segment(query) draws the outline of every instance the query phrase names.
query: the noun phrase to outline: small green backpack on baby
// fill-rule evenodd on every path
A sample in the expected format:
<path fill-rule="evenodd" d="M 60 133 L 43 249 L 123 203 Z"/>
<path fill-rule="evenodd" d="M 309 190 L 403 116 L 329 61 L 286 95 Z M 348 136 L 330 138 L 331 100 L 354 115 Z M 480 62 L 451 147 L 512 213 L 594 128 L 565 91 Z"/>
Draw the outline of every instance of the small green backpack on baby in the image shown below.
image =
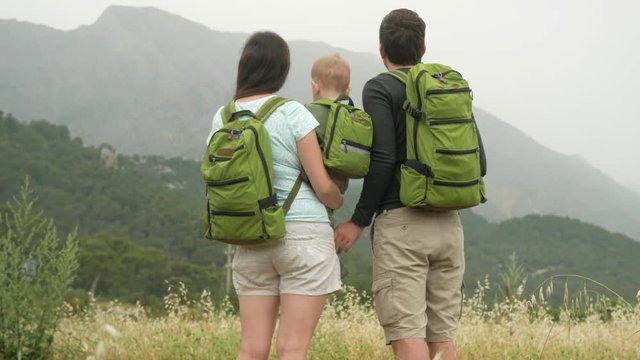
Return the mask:
<path fill-rule="evenodd" d="M 284 204 L 279 206 L 274 186 L 274 177 L 270 138 L 264 123 L 275 110 L 290 99 L 274 96 L 266 101 L 264 105 L 255 114 L 247 110 L 236 111 L 235 102 L 230 102 L 222 110 L 223 127 L 214 133 L 209 142 L 201 164 L 201 174 L 206 185 L 207 203 L 207 211 L 203 218 L 206 238 L 232 244 L 244 245 L 259 244 L 278 240 L 285 236 L 285 216 L 301 185 L 301 178 L 299 177 Z"/>
<path fill-rule="evenodd" d="M 439 64 L 417 64 L 407 72 L 398 70 L 387 73 L 405 84 L 407 99 L 403 106 L 406 116 L 406 162 L 400 166 L 400 200 L 405 206 L 441 209 L 459 209 L 472 207 L 487 201 L 485 186 L 481 173 L 480 148 L 475 120 L 472 111 L 472 92 L 467 82 L 460 73 L 447 66 Z"/>
<path fill-rule="evenodd" d="M 370 155 L 373 139 L 373 129 L 371 117 L 364 111 L 355 107 L 352 99 L 347 96 L 343 96 L 334 101 L 326 99 L 319 100 L 312 103 L 330 108 L 326 126 L 322 146 L 323 161 L 325 166 L 332 169 L 348 178 L 362 178 L 369 172 Z"/>

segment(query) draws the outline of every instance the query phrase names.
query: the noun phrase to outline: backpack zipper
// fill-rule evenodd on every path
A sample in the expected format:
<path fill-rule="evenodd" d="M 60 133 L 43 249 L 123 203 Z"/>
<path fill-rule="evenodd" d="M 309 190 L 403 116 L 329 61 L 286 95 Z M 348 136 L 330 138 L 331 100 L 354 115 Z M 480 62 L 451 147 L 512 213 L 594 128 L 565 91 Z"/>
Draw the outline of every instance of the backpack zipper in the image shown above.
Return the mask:
<path fill-rule="evenodd" d="M 369 155 L 372 148 L 355 142 L 344 139 L 341 141 L 341 145 L 342 149 L 346 152 L 350 152 L 349 151 L 365 155 Z"/>
<path fill-rule="evenodd" d="M 207 185 L 213 187 L 231 185 L 241 183 L 249 181 L 249 177 L 244 176 L 240 178 L 227 180 L 219 181 L 211 181 L 207 182 Z"/>
<path fill-rule="evenodd" d="M 430 90 L 427 91 L 426 95 L 434 95 L 449 94 L 467 92 L 471 92 L 470 88 L 466 87 L 467 88 L 442 89 L 438 89 Z"/>
<path fill-rule="evenodd" d="M 429 125 L 434 126 L 442 125 L 461 124 L 472 123 L 474 119 L 440 119 L 438 120 L 431 120 L 429 121 Z"/>
<path fill-rule="evenodd" d="M 209 157 L 209 161 L 210 163 L 214 163 L 222 161 L 228 161 L 232 159 L 229 157 L 219 157 L 214 155 L 210 155 Z"/>
<path fill-rule="evenodd" d="M 478 149 L 464 150 L 456 150 L 440 149 L 436 149 L 435 152 L 440 154 L 449 155 L 467 155 L 474 154 L 478 152 Z"/>
<path fill-rule="evenodd" d="M 344 106 L 338 103 L 336 107 L 335 113 L 334 116 L 334 120 L 331 131 L 328 144 L 325 153 L 326 158 L 329 159 L 329 156 L 331 147 L 334 137 L 338 119 L 339 112 L 341 108 Z"/>
<path fill-rule="evenodd" d="M 218 215 L 221 216 L 242 217 L 255 216 L 255 212 L 253 211 L 228 211 L 212 210 L 211 209 L 210 214 L 214 216 Z"/>
<path fill-rule="evenodd" d="M 452 182 L 436 180 L 433 181 L 433 184 L 438 186 L 459 187 L 466 187 L 476 185 L 480 182 L 479 181 L 478 179 L 466 182 Z"/>
<path fill-rule="evenodd" d="M 445 79 L 445 76 L 451 73 L 456 73 L 462 77 L 462 76 L 458 71 L 454 70 L 447 70 L 447 71 L 439 73 L 436 73 L 432 74 L 432 77 L 445 84 L 449 82 L 447 81 L 449 80 Z"/>

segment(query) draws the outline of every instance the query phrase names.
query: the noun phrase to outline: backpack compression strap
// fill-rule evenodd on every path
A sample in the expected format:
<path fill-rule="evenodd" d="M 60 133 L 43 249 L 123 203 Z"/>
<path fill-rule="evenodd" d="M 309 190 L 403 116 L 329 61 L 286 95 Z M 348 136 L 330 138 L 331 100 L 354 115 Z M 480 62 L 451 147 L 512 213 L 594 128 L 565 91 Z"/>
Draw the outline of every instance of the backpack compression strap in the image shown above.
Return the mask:
<path fill-rule="evenodd" d="M 303 181 L 303 177 L 302 173 L 300 173 L 297 178 L 292 189 L 285 200 L 282 207 L 285 215 L 287 214 L 291 206 L 301 187 Z"/>

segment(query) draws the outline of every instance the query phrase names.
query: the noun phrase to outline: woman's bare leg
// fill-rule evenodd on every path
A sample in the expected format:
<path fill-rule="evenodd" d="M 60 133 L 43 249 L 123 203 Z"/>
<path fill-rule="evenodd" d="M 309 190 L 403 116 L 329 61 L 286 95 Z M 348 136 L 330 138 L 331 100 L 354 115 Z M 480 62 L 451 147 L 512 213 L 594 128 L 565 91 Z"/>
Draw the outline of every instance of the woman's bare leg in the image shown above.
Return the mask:
<path fill-rule="evenodd" d="M 277 345 L 278 360 L 302 360 L 306 359 L 307 352 L 317 324 L 323 310 L 326 298 L 326 295 L 315 296 L 297 295 L 281 295 L 280 312 L 280 321 L 278 330 Z"/>
<path fill-rule="evenodd" d="M 241 331 L 241 341 L 240 352 L 238 356 L 238 360 L 263 360 L 268 359 L 277 316 L 280 299 L 278 296 L 263 296 L 246 295 L 239 296 Z"/>

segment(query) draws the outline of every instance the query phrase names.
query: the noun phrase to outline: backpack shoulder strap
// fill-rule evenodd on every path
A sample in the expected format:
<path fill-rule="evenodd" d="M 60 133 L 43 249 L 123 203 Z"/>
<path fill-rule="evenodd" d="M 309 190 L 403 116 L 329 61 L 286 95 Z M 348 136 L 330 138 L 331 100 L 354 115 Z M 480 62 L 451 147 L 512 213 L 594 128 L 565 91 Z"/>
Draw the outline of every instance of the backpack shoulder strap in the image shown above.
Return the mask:
<path fill-rule="evenodd" d="M 310 103 L 309 105 L 313 105 L 313 104 L 322 106 L 331 107 L 335 102 L 335 101 L 328 99 L 320 99 Z"/>
<path fill-rule="evenodd" d="M 233 100 L 232 100 L 224 106 L 221 112 L 221 117 L 223 125 L 223 126 L 227 124 L 231 119 L 231 115 L 236 111 L 235 101 Z"/>
<path fill-rule="evenodd" d="M 395 71 L 391 71 L 384 73 L 396 79 L 406 86 L 408 75 L 406 72 L 399 70 L 393 70 Z"/>
<path fill-rule="evenodd" d="M 354 103 L 352 99 L 347 95 L 343 95 L 345 94 L 341 95 L 335 100 L 336 102 L 347 101 L 349 105 L 353 107 L 354 105 Z"/>
<path fill-rule="evenodd" d="M 276 95 L 266 101 L 260 108 L 256 113 L 256 118 L 264 123 L 275 110 L 279 107 L 287 102 L 291 101 L 291 99 L 281 97 Z"/>

